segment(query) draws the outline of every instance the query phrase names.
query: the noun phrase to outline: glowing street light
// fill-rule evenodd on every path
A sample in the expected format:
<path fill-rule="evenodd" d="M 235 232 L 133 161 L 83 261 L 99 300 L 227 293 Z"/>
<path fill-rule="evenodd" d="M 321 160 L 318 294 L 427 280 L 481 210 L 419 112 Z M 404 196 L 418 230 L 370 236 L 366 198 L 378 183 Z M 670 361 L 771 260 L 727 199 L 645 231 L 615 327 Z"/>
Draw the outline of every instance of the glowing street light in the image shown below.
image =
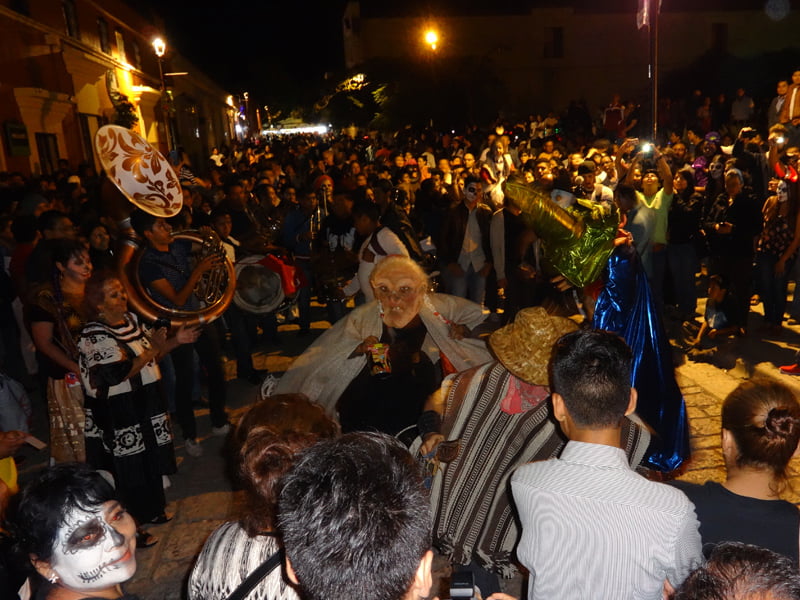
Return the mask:
<path fill-rule="evenodd" d="M 435 51 L 437 49 L 437 45 L 439 41 L 439 36 L 436 30 L 430 29 L 425 32 L 424 37 L 425 43 L 430 46 L 431 50 Z"/>
<path fill-rule="evenodd" d="M 166 44 L 163 39 L 159 37 L 153 40 L 152 44 L 157 57 L 160 59 L 164 56 L 166 49 Z"/>
<path fill-rule="evenodd" d="M 159 70 L 161 86 L 161 106 L 164 118 L 164 122 L 166 134 L 166 138 L 168 151 L 172 151 L 172 144 L 171 125 L 169 115 L 169 108 L 167 105 L 167 89 L 165 75 L 163 65 L 163 60 L 166 50 L 166 43 L 162 38 L 158 37 L 153 40 L 152 45 L 155 53 L 158 59 Z"/>

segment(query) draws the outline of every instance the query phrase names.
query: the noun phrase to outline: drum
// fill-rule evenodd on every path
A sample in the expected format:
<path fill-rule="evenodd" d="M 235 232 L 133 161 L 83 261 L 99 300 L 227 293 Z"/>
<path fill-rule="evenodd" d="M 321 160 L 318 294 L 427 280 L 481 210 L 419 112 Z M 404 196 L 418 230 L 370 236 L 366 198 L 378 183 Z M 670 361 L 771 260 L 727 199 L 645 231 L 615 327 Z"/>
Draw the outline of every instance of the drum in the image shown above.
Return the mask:
<path fill-rule="evenodd" d="M 290 307 L 296 301 L 297 290 L 301 283 L 297 279 L 297 271 L 294 267 L 278 257 L 271 255 L 256 255 L 244 258 L 236 263 L 235 268 L 237 279 L 237 284 L 234 301 L 238 307 L 244 311 L 252 314 L 261 315 L 282 311 Z"/>

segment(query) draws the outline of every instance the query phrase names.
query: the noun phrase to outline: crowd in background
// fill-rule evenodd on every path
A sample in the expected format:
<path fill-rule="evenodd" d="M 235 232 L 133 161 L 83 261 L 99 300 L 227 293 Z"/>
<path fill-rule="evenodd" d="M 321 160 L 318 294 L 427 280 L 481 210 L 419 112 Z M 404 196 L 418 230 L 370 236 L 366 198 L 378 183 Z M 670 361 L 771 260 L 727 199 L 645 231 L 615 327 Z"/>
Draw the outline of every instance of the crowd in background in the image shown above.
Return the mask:
<path fill-rule="evenodd" d="M 236 263 L 249 256 L 274 256 L 279 269 L 292 273 L 288 302 L 271 311 L 252 311 L 232 304 L 217 321 L 201 330 L 147 322 L 127 306 L 130 291 L 119 277 L 120 245 L 129 234 L 125 206 L 115 206 L 104 190 L 104 174 L 62 158 L 57 173 L 29 178 L 17 173 L 0 173 L 0 290 L 0 359 L 4 372 L 42 390 L 47 402 L 53 462 L 84 461 L 109 476 L 136 523 L 128 527 L 142 548 L 156 542 L 143 526 L 169 521 L 163 490 L 176 468 L 169 414 L 176 415 L 189 456 L 201 455 L 191 403 L 202 402 L 200 381 L 207 383 L 213 435 L 228 435 L 221 351 L 236 359 L 238 377 L 258 385 L 265 374 L 254 367 L 252 353 L 260 340 L 278 344 L 277 322 L 297 325 L 281 335 L 308 336 L 312 326 L 311 300 L 324 304 L 331 325 L 377 295 L 371 273 L 387 257 L 400 254 L 419 264 L 443 292 L 477 303 L 494 329 L 510 322 L 524 308 L 543 305 L 549 313 L 591 316 L 597 292 L 592 283 L 578 289 L 547 259 L 541 232 L 504 191 L 504 182 L 517 181 L 567 215 L 614 214 L 619 220 L 618 243 L 634 246 L 662 318 L 685 327 L 685 348 L 693 360 L 715 360 L 721 344 L 733 344 L 748 330 L 751 305 L 764 305 L 763 336 L 780 336 L 800 238 L 797 161 L 800 157 L 800 70 L 788 81 L 778 83 L 776 99 L 760 112 L 742 88 L 730 103 L 695 96 L 697 108 L 681 121 L 664 105 L 662 139 L 648 140 L 639 106 L 616 97 L 593 118 L 575 102 L 565 114 L 445 132 L 407 128 L 390 135 L 381 133 L 273 136 L 214 149 L 206 159 L 193 162 L 181 148 L 168 155 L 183 188 L 184 209 L 169 220 L 131 213 L 129 223 L 145 244 L 142 277 L 149 293 L 176 307 L 191 306 L 194 284 L 221 259 L 208 256 L 193 264 L 190 247 L 173 241 L 171 231 L 209 228 L 219 237 L 226 256 Z M 697 312 L 699 281 L 709 286 L 703 319 Z M 787 308 L 790 316 L 800 320 L 800 297 Z M 452 335 L 452 323 L 431 307 Z M 401 288 L 384 297 L 412 294 Z M 23 430 L 30 411 L 16 422 Z M 796 364 L 785 371 L 800 374 Z"/>

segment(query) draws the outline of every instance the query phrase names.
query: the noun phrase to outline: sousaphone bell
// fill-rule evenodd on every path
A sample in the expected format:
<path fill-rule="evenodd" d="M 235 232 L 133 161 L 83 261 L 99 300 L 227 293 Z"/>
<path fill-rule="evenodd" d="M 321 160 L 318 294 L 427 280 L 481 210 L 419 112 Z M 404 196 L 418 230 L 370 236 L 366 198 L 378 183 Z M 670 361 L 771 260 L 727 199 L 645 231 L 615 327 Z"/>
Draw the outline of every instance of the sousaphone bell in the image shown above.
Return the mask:
<path fill-rule="evenodd" d="M 226 256 L 221 240 L 212 232 L 186 230 L 173 233 L 173 238 L 189 240 L 200 245 L 198 261 L 215 252 L 223 259 L 216 268 L 204 274 L 193 291 L 203 305 L 199 310 L 191 311 L 167 307 L 155 301 L 145 289 L 139 278 L 139 263 L 145 246 L 124 217 L 130 214 L 130 206 L 124 199 L 148 213 L 159 217 L 168 218 L 179 213 L 183 205 L 182 191 L 177 174 L 164 156 L 139 135 L 125 128 L 114 125 L 105 125 L 98 130 L 94 139 L 95 149 L 110 181 L 116 188 L 106 183 L 101 190 L 105 207 L 120 220 L 126 236 L 121 247 L 119 257 L 118 276 L 127 290 L 129 306 L 147 320 L 154 321 L 160 318 L 168 318 L 175 325 L 193 325 L 211 322 L 223 314 L 233 299 L 236 286 L 236 275 L 233 263 Z"/>

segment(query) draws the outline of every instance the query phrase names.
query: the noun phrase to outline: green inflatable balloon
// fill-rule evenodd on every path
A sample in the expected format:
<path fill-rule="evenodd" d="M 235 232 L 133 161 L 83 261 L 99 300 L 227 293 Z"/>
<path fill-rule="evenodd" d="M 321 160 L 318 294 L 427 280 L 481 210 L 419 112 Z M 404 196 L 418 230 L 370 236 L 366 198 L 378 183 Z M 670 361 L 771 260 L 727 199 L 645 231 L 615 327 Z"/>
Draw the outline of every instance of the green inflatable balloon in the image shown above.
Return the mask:
<path fill-rule="evenodd" d="M 526 219 L 542 242 L 543 258 L 576 287 L 582 287 L 595 281 L 599 278 L 614 248 L 614 242 L 620 221 L 618 210 L 589 200 L 580 200 L 568 209 L 564 209 L 551 200 L 549 191 L 536 184 L 528 184 L 508 179 L 503 185 L 505 196 L 521 208 Z"/>

